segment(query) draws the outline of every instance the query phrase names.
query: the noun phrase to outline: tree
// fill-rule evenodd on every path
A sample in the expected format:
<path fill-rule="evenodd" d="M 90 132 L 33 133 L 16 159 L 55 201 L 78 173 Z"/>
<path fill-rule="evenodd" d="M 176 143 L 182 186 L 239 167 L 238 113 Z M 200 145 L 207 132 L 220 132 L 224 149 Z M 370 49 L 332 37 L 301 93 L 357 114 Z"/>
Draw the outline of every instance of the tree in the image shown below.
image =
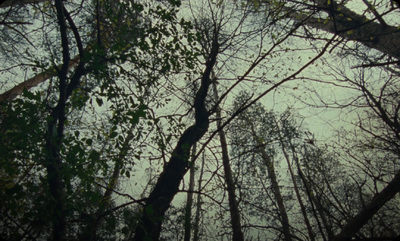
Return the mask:
<path fill-rule="evenodd" d="M 292 240 L 292 235 L 290 229 L 290 225 L 287 212 L 282 195 L 281 187 L 280 187 L 276 173 L 274 161 L 276 152 L 273 146 L 273 142 L 276 137 L 276 132 L 272 129 L 268 128 L 274 128 L 275 116 L 271 113 L 267 113 L 263 107 L 258 104 L 253 106 L 240 114 L 232 127 L 233 149 L 235 149 L 235 155 L 240 157 L 240 161 L 244 162 L 246 159 L 246 153 L 253 152 L 252 157 L 249 161 L 258 164 L 246 164 L 249 166 L 255 166 L 255 171 L 259 176 L 264 176 L 263 170 L 266 170 L 266 175 L 270 182 L 269 184 L 273 194 L 273 200 L 277 207 L 278 211 L 278 219 L 281 224 L 282 232 L 286 240 Z M 240 106 L 242 102 L 248 98 L 248 94 L 244 93 L 236 99 L 235 106 Z M 262 206 L 266 204 L 260 203 L 259 206 Z M 250 187 L 242 187 L 246 189 Z"/>
<path fill-rule="evenodd" d="M 40 235 L 51 237 L 55 240 L 63 240 L 80 232 L 94 238 L 105 213 L 113 207 L 111 195 L 115 190 L 121 172 L 129 176 L 129 171 L 124 169 L 129 165 L 123 162 L 127 155 L 131 155 L 132 147 L 129 142 L 136 136 L 138 141 L 141 133 L 124 135 L 118 133 L 128 125 L 129 131 L 134 131 L 133 127 L 138 123 L 139 119 L 146 116 L 146 103 L 140 95 L 133 93 L 135 98 L 130 97 L 121 101 L 128 94 L 115 84 L 115 78 L 124 76 L 132 80 L 132 76 L 120 65 L 135 57 L 135 66 L 152 65 L 150 69 L 134 73 L 139 75 L 151 71 L 154 76 L 144 83 L 138 82 L 138 88 L 147 89 L 155 82 L 151 79 L 161 76 L 166 70 L 179 68 L 174 54 L 170 54 L 167 62 L 160 63 L 156 58 L 165 58 L 158 54 L 169 52 L 156 48 L 163 45 L 164 50 L 172 48 L 172 41 L 168 43 L 158 36 L 159 31 L 167 32 L 164 28 L 169 20 L 173 21 L 174 10 L 166 11 L 160 6 L 150 14 L 161 16 L 164 22 L 154 22 L 151 27 L 144 24 L 146 31 L 137 28 L 136 36 L 131 36 L 130 43 L 122 42 L 121 35 L 127 27 L 121 26 L 111 32 L 113 36 L 103 36 L 107 27 L 124 20 L 124 15 L 134 17 L 143 10 L 143 4 L 127 3 L 120 5 L 112 1 L 103 1 L 104 7 L 112 5 L 112 9 L 117 11 L 110 12 L 101 6 L 103 20 L 98 19 L 99 10 L 90 16 L 97 20 L 97 26 L 101 25 L 94 46 L 85 49 L 84 44 L 90 42 L 90 38 L 85 40 L 81 39 L 79 32 L 83 27 L 75 24 L 73 17 L 79 18 L 79 15 L 71 15 L 64 5 L 59 0 L 56 10 L 62 43 L 62 63 L 56 75 L 49 75 L 59 81 L 54 89 L 52 85 L 46 86 L 48 95 L 39 90 L 35 95 L 25 89 L 23 98 L 9 103 L 3 102 L 2 125 L 2 145 L 4 161 L 6 165 L 5 176 L 19 176 L 14 166 L 27 158 L 29 165 L 38 168 L 37 177 L 31 174 L 32 168 L 28 169 L 20 184 L 10 183 L 4 187 L 10 196 L 32 181 L 36 185 L 26 191 L 32 195 L 43 180 L 40 176 L 46 169 L 49 188 L 42 191 L 46 197 L 48 191 L 52 196 L 48 199 L 53 201 L 50 209 L 54 213 L 55 219 L 49 219 L 53 227 L 53 235 L 42 231 L 49 226 L 48 222 L 42 223 Z M 85 125 L 77 117 L 87 111 L 86 106 L 93 106 L 93 99 L 99 108 L 107 100 L 114 112 L 122 116 L 112 116 L 100 119 L 100 125 L 102 120 L 109 121 L 105 125 L 106 129 L 101 130 L 89 124 L 90 128 L 84 131 Z M 5 218 L 3 222 L 12 223 L 5 232 L 9 234 L 13 228 L 16 233 L 23 232 L 22 237 L 32 237 L 31 230 L 33 220 L 7 215 L 8 210 L 4 208 Z M 20 133 L 18 127 L 24 118 L 31 119 L 35 106 L 41 108 L 36 120 L 38 133 L 32 135 L 32 132 Z M 108 165 L 114 165 L 114 170 L 109 177 L 109 182 L 105 181 L 107 188 L 103 194 L 93 176 L 104 172 L 103 179 L 108 180 Z M 71 70 L 70 53 L 76 50 L 79 52 L 80 60 L 76 68 Z M 80 231 L 76 221 L 72 221 L 74 215 L 81 216 L 83 225 L 90 231 Z M 21 136 L 30 144 L 24 147 L 14 145 Z M 38 153 L 33 153 L 28 150 L 31 145 L 38 145 Z M 132 23 L 128 18 L 127 25 L 134 28 L 138 27 L 139 22 Z M 46 136 L 46 145 L 41 141 L 37 141 L 38 136 Z M 137 51 L 142 51 L 142 60 L 136 59 Z M 48 5 L 39 6 L 53 14 L 52 10 L 48 10 Z M 111 146 L 115 150 L 103 154 L 101 150 L 110 150 Z M 19 156 L 20 150 L 27 152 L 25 156 Z M 47 206 L 42 203 L 34 203 L 32 199 L 32 205 Z M 179 26 L 186 28 L 185 22 L 181 21 Z M 153 40 L 151 50 L 147 40 Z M 47 127 L 39 123 L 47 120 Z M 110 157 L 114 159 L 113 163 L 106 160 Z M 139 48 L 131 49 L 129 44 L 133 45 Z M 153 60 L 145 59 L 153 54 Z M 93 109 L 92 116 L 96 116 L 97 112 Z M 28 175 L 33 177 L 29 180 L 24 178 Z M 174 45 L 178 42 L 178 38 L 173 40 Z M 81 192 L 85 193 L 83 197 L 77 194 Z M 82 5 L 74 9 L 82 10 Z M 68 38 L 72 34 L 76 40 Z M 70 43 L 76 43 L 77 47 L 73 47 Z M 16 209 L 17 207 L 8 205 L 9 208 Z M 10 199 L 16 201 L 22 197 Z M 75 233 L 70 231 L 75 229 L 79 230 Z M 177 44 L 174 50 L 180 49 Z M 83 77 L 86 82 L 80 82 Z M 79 189 L 80 184 L 85 188 Z M 22 117 L 19 113 L 25 113 Z M 117 92 L 121 97 L 117 97 Z M 82 171 L 83 166 L 86 170 Z"/>
<path fill-rule="evenodd" d="M 369 71 L 365 69 L 361 70 L 355 70 L 360 73 L 355 79 L 344 75 L 347 84 L 348 84 L 360 93 L 361 97 L 358 101 L 354 102 L 354 106 L 357 106 L 364 114 L 365 118 L 360 116 L 356 128 L 360 130 L 360 136 L 355 137 L 358 139 L 353 147 L 359 150 L 357 154 L 351 156 L 372 171 L 366 171 L 366 175 L 370 176 L 375 187 L 374 194 L 369 200 L 365 202 L 359 212 L 352 217 L 336 237 L 337 240 L 342 240 L 354 236 L 362 230 L 362 227 L 373 220 L 374 216 L 379 216 L 378 212 L 384 205 L 392 199 L 398 191 L 395 187 L 398 180 L 398 175 L 397 168 L 394 166 L 398 157 L 398 139 L 397 116 L 398 108 L 397 95 L 393 93 L 393 87 L 397 85 L 398 76 L 394 75 L 391 71 L 382 75 L 378 82 L 370 81 L 366 82 L 365 76 Z M 376 178 L 375 175 L 382 175 L 382 178 Z M 378 89 L 375 93 L 371 88 Z M 371 159 L 376 159 L 372 162 L 371 163 Z M 376 174 L 375 169 L 379 174 Z"/>
<path fill-rule="evenodd" d="M 221 129 L 219 132 L 219 136 L 221 144 L 223 164 L 226 183 L 228 192 L 231 221 L 232 230 L 233 232 L 233 236 L 232 240 L 237 241 L 244 240 L 242 230 L 240 219 L 240 214 L 236 197 L 236 194 L 234 180 L 232 173 L 228 151 L 228 147 L 225 132 Z M 221 126 L 221 110 L 217 109 L 216 112 L 217 123 L 217 127 L 220 128 Z M 215 100 L 218 101 L 218 96 L 217 89 L 216 80 L 215 78 L 213 83 Z"/>

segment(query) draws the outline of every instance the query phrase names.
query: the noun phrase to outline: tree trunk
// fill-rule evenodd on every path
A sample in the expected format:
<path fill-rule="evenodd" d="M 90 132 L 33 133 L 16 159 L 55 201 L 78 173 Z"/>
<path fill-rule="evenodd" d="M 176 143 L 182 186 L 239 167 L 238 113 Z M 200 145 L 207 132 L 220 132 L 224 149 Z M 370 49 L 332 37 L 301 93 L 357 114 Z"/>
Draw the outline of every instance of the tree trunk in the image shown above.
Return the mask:
<path fill-rule="evenodd" d="M 298 173 L 304 185 L 306 194 L 312 207 L 312 211 L 317 222 L 318 226 L 319 229 L 323 238 L 323 240 L 327 240 L 325 236 L 324 231 L 328 234 L 329 240 L 331 240 L 333 236 L 333 234 L 329 225 L 328 224 L 327 220 L 319 202 L 312 193 L 312 191 L 308 181 L 305 176 L 300 167 L 300 165 L 298 159 L 295 159 L 297 167 Z M 318 213 L 322 221 L 324 227 L 323 228 L 318 217 Z M 294 149 L 293 144 L 291 147 L 293 152 Z M 314 208 L 314 206 L 315 205 L 318 207 Z"/>
<path fill-rule="evenodd" d="M 297 184 L 290 160 L 289 156 L 286 150 L 285 143 L 283 142 L 283 138 L 280 131 L 278 123 L 276 123 L 276 126 L 278 130 L 279 138 L 284 156 L 287 162 L 289 172 L 293 183 L 295 194 L 300 206 L 301 211 L 307 230 L 310 240 L 313 241 L 315 240 L 315 236 L 313 231 L 309 220 L 307 214 L 303 201 L 301 197 L 299 189 L 297 185 Z M 297 157 L 295 155 L 294 149 L 293 147 L 292 151 L 293 156 L 296 160 Z"/>
<path fill-rule="evenodd" d="M 59 99 L 56 107 L 52 108 L 48 124 L 46 136 L 46 149 L 47 153 L 46 162 L 47 177 L 52 204 L 53 226 L 52 240 L 57 241 L 57 240 L 62 241 L 66 240 L 66 197 L 62 172 L 62 161 L 60 151 L 64 134 L 64 127 L 66 118 L 65 111 L 67 98 L 66 94 L 67 86 L 67 76 L 68 64 L 70 59 L 69 54 L 69 46 L 68 42 L 66 20 L 64 14 L 62 0 L 55 0 L 55 6 L 57 13 L 57 17 L 61 38 L 63 61 L 62 66 L 58 74 L 59 80 Z"/>
<path fill-rule="evenodd" d="M 191 233 L 191 220 L 192 214 L 191 209 L 192 211 L 193 197 L 194 185 L 195 185 L 194 181 L 195 173 L 195 167 L 194 163 L 196 154 L 196 145 L 195 143 L 192 149 L 192 157 L 190 165 L 190 172 L 189 189 L 187 195 L 187 200 L 185 210 L 185 218 L 184 229 L 185 227 L 184 236 L 184 241 L 190 241 Z"/>
<path fill-rule="evenodd" d="M 193 241 L 198 241 L 199 239 L 199 227 L 200 219 L 201 203 L 202 205 L 201 198 L 201 194 L 200 194 L 202 186 L 202 182 L 204 167 L 205 162 L 204 157 L 204 151 L 203 153 L 202 162 L 201 167 L 200 174 L 198 182 L 198 192 L 196 206 L 195 223 L 194 221 L 193 229 L 194 233 L 193 237 Z"/>
<path fill-rule="evenodd" d="M 63 178 L 62 177 L 61 168 L 62 170 L 62 162 L 60 158 L 60 151 L 59 149 L 62 136 L 58 135 L 56 131 L 56 123 L 53 121 L 48 124 L 49 131 L 46 136 L 46 148 L 48 153 L 47 155 L 46 162 L 47 180 L 51 197 L 51 202 L 52 204 L 50 208 L 52 211 L 53 219 L 52 221 L 53 223 L 52 240 L 57 241 L 57 240 L 62 241 L 66 240 L 66 197 Z"/>
<path fill-rule="evenodd" d="M 232 241 L 244 241 L 243 233 L 241 229 L 240 212 L 238 208 L 238 204 L 236 198 L 235 190 L 235 186 L 232 174 L 231 166 L 230 165 L 230 161 L 225 133 L 223 129 L 220 129 L 219 134 L 222 152 L 222 157 L 225 176 L 225 180 L 227 187 L 229 206 L 230 213 L 231 217 L 231 225 L 233 233 Z M 222 118 L 221 117 L 221 112 L 220 108 L 217 108 L 216 113 L 217 123 L 217 127 L 220 128 L 222 123 L 221 122 Z M 217 103 L 219 99 L 218 97 L 216 81 L 214 77 L 213 86 L 215 102 Z"/>
<path fill-rule="evenodd" d="M 75 26 L 64 7 L 62 0 L 56 0 L 55 5 L 61 40 L 63 64 L 58 72 L 59 86 L 58 84 L 59 96 L 57 105 L 51 109 L 50 117 L 48 123 L 45 141 L 46 141 L 46 161 L 45 165 L 47 172 L 47 178 L 51 199 L 51 211 L 54 216 L 53 225 L 52 240 L 57 241 L 61 241 L 66 240 L 66 197 L 64 185 L 64 177 L 62 173 L 63 162 L 60 151 L 62 146 L 66 117 L 66 103 L 68 99 L 79 84 L 81 78 L 84 73 L 83 62 L 79 63 L 75 72 L 71 77 L 70 83 L 67 86 L 67 75 L 70 62 L 69 47 L 67 32 L 67 26 L 66 19 L 68 19 L 71 28 L 74 33 L 80 54 L 83 54 L 80 37 Z"/>
<path fill-rule="evenodd" d="M 265 143 L 261 141 L 254 128 L 253 123 L 249 120 L 247 120 L 251 130 L 254 139 L 258 147 L 257 150 L 261 155 L 266 165 L 269 178 L 271 181 L 271 186 L 278 206 L 281 225 L 282 225 L 283 233 L 286 241 L 292 241 L 292 236 L 290 232 L 290 226 L 288 217 L 287 213 L 281 193 L 280 189 L 275 172 L 273 160 L 271 160 L 270 156 L 266 152 L 264 148 Z"/>
<path fill-rule="evenodd" d="M 219 49 L 219 45 L 216 39 L 214 39 L 209 57 L 206 64 L 206 68 L 201 79 L 201 85 L 197 93 L 194 101 L 195 115 L 195 124 L 186 129 L 178 141 L 177 145 L 171 154 L 171 157 L 160 176 L 145 205 L 137 228 L 135 232 L 134 241 L 141 241 L 145 240 L 158 241 L 160 235 L 162 222 L 165 213 L 177 192 L 181 181 L 186 173 L 190 154 L 190 149 L 207 131 L 209 124 L 209 114 L 205 106 L 205 101 L 211 81 L 210 78 L 211 72 L 215 64 Z"/>

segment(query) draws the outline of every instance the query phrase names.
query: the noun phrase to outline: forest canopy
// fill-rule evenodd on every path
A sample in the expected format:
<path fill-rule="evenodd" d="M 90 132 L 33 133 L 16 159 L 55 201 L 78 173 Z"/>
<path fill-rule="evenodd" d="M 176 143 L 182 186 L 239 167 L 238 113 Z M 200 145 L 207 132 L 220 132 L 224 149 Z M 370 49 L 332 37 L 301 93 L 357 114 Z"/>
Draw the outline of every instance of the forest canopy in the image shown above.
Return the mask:
<path fill-rule="evenodd" d="M 400 93 L 400 23 L 400 5 L 396 1 L 278 0 L 57 0 L 2 0 L 0 7 L 0 240 L 132 240 L 136 241 L 177 240 L 192 241 L 207 240 L 273 240 L 298 241 L 400 240 Z"/>

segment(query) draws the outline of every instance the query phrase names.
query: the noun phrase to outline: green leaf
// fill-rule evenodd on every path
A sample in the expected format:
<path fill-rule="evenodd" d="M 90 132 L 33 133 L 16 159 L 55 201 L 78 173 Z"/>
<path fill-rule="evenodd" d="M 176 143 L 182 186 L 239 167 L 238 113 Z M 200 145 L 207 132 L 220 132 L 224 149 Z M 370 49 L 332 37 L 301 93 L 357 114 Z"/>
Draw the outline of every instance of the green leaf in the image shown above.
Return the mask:
<path fill-rule="evenodd" d="M 99 106 L 102 106 L 103 104 L 103 100 L 100 98 L 96 98 L 96 101 Z"/>
<path fill-rule="evenodd" d="M 94 150 L 92 150 L 89 155 L 89 159 L 93 161 L 96 161 L 100 159 L 100 153 L 98 151 Z"/>
<path fill-rule="evenodd" d="M 39 101 L 40 99 L 40 93 L 35 94 L 29 91 L 25 88 L 23 90 L 23 96 L 31 100 L 34 100 Z"/>
<path fill-rule="evenodd" d="M 111 132 L 110 136 L 108 137 L 112 138 L 114 138 L 119 134 L 117 132 Z"/>
<path fill-rule="evenodd" d="M 86 142 L 87 145 L 90 146 L 91 146 L 93 141 L 91 140 L 93 139 L 87 139 Z"/>

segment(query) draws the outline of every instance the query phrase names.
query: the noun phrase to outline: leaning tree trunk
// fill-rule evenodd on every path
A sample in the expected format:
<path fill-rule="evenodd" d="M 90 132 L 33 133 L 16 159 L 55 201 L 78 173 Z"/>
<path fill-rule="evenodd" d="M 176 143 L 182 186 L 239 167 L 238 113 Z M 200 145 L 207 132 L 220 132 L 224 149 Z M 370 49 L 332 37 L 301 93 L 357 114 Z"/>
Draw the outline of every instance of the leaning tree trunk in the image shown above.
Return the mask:
<path fill-rule="evenodd" d="M 400 170 L 395 176 L 391 182 L 380 192 L 375 195 L 372 199 L 357 215 L 350 219 L 347 223 L 342 229 L 340 233 L 335 236 L 334 241 L 345 241 L 350 240 L 379 210 L 383 206 L 384 206 L 386 202 L 392 199 L 396 194 L 400 192 Z"/>
<path fill-rule="evenodd" d="M 205 106 L 205 101 L 211 82 L 210 78 L 211 72 L 215 64 L 219 49 L 219 45 L 216 38 L 214 38 L 208 60 L 207 59 L 205 71 L 202 73 L 201 84 L 194 101 L 195 115 L 195 124 L 186 129 L 179 139 L 177 144 L 171 155 L 171 157 L 157 181 L 155 186 L 146 202 L 138 225 L 135 231 L 134 241 L 152 240 L 153 241 L 159 240 L 162 222 L 165 214 L 178 190 L 181 181 L 186 173 L 189 161 L 190 153 L 190 149 L 207 131 L 209 124 L 209 114 Z"/>
<path fill-rule="evenodd" d="M 5 92 L 1 94 L 0 95 L 0 102 L 5 101 L 11 101 L 23 93 L 24 90 L 28 90 L 33 87 L 35 87 L 41 83 L 42 83 L 51 78 L 57 76 L 57 69 L 61 69 L 63 65 L 63 64 L 57 65 L 59 66 L 49 68 L 29 79 L 19 84 Z M 79 64 L 80 59 L 80 55 L 77 55 L 76 57 L 70 60 L 68 65 L 68 69 L 71 69 L 75 67 Z"/>

